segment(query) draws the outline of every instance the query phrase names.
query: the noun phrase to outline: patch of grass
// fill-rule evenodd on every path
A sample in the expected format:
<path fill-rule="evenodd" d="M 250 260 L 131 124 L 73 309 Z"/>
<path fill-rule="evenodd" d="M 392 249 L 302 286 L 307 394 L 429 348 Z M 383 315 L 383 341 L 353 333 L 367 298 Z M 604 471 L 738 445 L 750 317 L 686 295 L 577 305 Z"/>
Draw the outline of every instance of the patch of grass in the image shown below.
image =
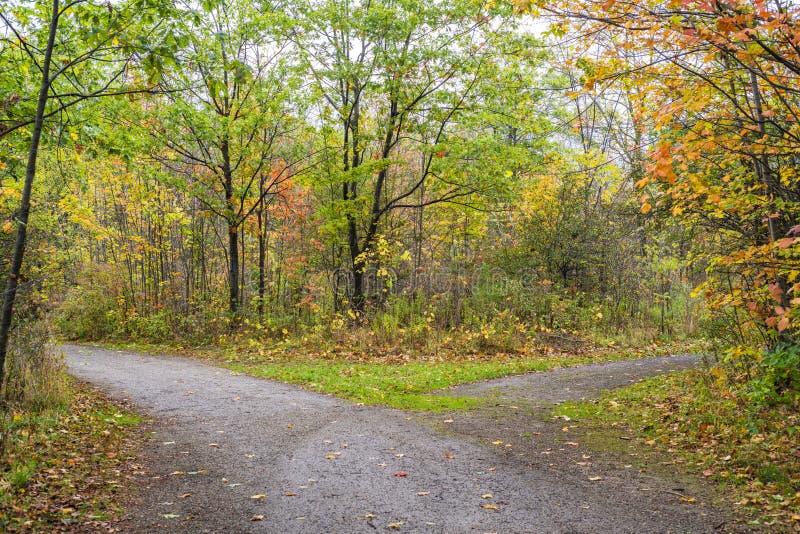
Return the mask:
<path fill-rule="evenodd" d="M 383 405 L 401 409 L 434 411 L 467 409 L 475 407 L 482 402 L 478 399 L 431 393 L 454 385 L 511 375 L 595 362 L 597 358 L 584 356 L 572 357 L 559 355 L 552 356 L 500 357 L 459 361 L 421 361 L 402 363 L 365 363 L 322 358 L 310 359 L 296 359 L 288 358 L 267 362 L 254 358 L 243 361 L 231 360 L 223 362 L 225 366 L 235 371 L 259 377 L 274 379 L 303 386 L 318 391 L 328 393 L 365 404 Z M 605 360 L 620 359 L 631 356 L 618 354 Z"/>
<path fill-rule="evenodd" d="M 744 516 L 750 516 L 750 525 L 769 527 L 770 531 L 794 531 L 800 528 L 800 405 L 755 406 L 745 395 L 728 389 L 721 382 L 708 378 L 714 374 L 694 370 L 665 376 L 651 378 L 629 387 L 606 393 L 595 401 L 565 403 L 555 409 L 555 413 L 600 428 L 617 427 L 635 441 L 640 450 L 655 450 L 672 455 L 698 477 L 715 481 L 732 494 L 730 505 Z"/>
<path fill-rule="evenodd" d="M 311 346 L 305 347 L 297 338 L 268 346 L 251 339 L 219 346 L 188 347 L 129 342 L 103 343 L 104 348 L 188 356 L 209 360 L 237 372 L 299 385 L 315 391 L 331 394 L 357 402 L 372 405 L 382 405 L 401 409 L 431 411 L 472 409 L 483 402 L 479 399 L 431 393 L 454 385 L 518 374 L 586 364 L 693 352 L 698 342 L 680 342 L 650 345 L 639 348 L 607 347 L 593 351 L 573 353 L 543 349 L 539 351 L 529 350 L 522 354 L 441 354 L 375 351 L 369 354 L 340 347 L 333 351 L 317 351 Z"/>
<path fill-rule="evenodd" d="M 129 464 L 136 442 L 134 431 L 141 422 L 141 417 L 108 400 L 95 391 L 81 384 L 71 384 L 67 389 L 67 404 L 36 412 L 18 407 L 0 419 L 3 447 L 0 454 L 0 532 L 53 532 L 78 528 L 90 531 L 108 530 L 104 522 L 120 511 L 118 502 L 124 479 L 130 476 Z"/>

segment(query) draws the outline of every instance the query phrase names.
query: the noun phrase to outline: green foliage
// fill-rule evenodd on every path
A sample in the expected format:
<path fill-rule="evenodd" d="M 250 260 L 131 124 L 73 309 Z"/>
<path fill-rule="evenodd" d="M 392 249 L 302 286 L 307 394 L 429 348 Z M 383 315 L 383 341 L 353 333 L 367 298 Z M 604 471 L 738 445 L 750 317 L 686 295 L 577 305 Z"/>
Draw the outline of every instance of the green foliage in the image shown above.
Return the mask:
<path fill-rule="evenodd" d="M 763 356 L 759 357 L 759 374 L 750 381 L 751 397 L 758 404 L 767 405 L 782 403 L 790 405 L 798 403 L 800 399 L 800 346 L 790 343 L 780 343 L 775 346 L 766 350 Z"/>
<path fill-rule="evenodd" d="M 84 273 L 84 285 L 78 285 L 71 288 L 63 298 L 55 315 L 56 322 L 62 335 L 67 339 L 74 340 L 82 339 L 92 341 L 108 338 L 117 332 L 122 327 L 123 317 L 119 312 L 116 296 L 109 291 L 113 287 L 114 277 L 112 273 L 101 271 Z"/>

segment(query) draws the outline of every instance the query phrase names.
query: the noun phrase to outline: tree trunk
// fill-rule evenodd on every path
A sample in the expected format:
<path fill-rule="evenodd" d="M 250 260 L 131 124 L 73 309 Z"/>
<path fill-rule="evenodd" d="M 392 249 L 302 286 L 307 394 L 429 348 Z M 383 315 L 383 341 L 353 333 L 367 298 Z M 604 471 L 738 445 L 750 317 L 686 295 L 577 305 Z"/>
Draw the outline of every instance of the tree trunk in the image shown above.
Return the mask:
<path fill-rule="evenodd" d="M 4 368 L 7 352 L 15 298 L 25 250 L 33 181 L 35 177 L 37 160 L 50 84 L 50 69 L 59 16 L 59 0 L 53 0 L 52 10 L 47 43 L 42 67 L 42 75 L 31 141 L 28 156 L 25 178 L 17 222 L 17 233 L 11 266 L 7 281 L 0 321 L 0 391 L 5 378 Z"/>
<path fill-rule="evenodd" d="M 228 234 L 229 239 L 228 246 L 229 268 L 229 311 L 233 314 L 238 313 L 239 303 L 239 263 L 238 240 L 238 229 L 236 213 L 234 209 L 233 186 L 233 179 L 230 161 L 229 146 L 227 139 L 223 139 L 220 146 L 222 155 L 222 169 L 225 182 L 225 191 Z"/>
<path fill-rule="evenodd" d="M 230 287 L 229 300 L 229 311 L 233 314 L 237 313 L 239 300 L 239 287 L 238 283 L 239 267 L 238 236 L 238 230 L 236 226 L 229 224 L 228 230 L 229 240 L 229 283 Z"/>
<path fill-rule="evenodd" d="M 265 286 L 266 238 L 265 219 L 263 205 L 263 199 L 262 204 L 257 212 L 258 234 L 258 302 L 257 311 L 259 320 L 263 319 L 264 310 Z"/>

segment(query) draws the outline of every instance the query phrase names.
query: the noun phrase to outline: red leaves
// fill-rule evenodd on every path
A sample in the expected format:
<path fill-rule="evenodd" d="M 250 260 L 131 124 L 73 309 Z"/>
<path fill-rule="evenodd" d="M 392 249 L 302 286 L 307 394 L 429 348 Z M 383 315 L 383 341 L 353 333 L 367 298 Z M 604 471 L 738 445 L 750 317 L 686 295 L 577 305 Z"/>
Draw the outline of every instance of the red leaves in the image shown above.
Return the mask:
<path fill-rule="evenodd" d="M 408 472 L 404 471 L 399 471 L 393 474 L 396 477 L 406 477 L 408 476 Z"/>

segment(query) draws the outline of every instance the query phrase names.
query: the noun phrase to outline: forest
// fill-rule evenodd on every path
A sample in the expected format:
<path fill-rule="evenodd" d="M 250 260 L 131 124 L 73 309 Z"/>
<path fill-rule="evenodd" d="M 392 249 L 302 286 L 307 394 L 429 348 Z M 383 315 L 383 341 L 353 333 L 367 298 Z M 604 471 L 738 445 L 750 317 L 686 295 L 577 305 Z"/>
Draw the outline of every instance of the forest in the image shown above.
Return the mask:
<path fill-rule="evenodd" d="M 732 487 L 752 526 L 791 530 L 800 524 L 800 344 L 800 5 L 793 0 L 564 0 L 342 0 L 173 2 L 162 0 L 0 0 L 0 270 L 3 290 L 0 329 L 1 440 L 0 527 L 18 527 L 20 497 L 45 460 L 20 461 L 38 431 L 43 443 L 57 439 L 36 425 L 109 402 L 67 376 L 58 346 L 66 342 L 182 354 L 216 362 L 239 372 L 290 382 L 359 402 L 412 410 L 470 409 L 455 401 L 430 401 L 427 392 L 454 384 L 574 364 L 689 353 L 701 355 L 703 366 L 677 378 L 661 378 L 632 394 L 621 418 L 651 417 L 661 422 L 646 437 L 702 457 L 702 473 Z M 46 525 L 48 511 L 25 513 Z"/>

